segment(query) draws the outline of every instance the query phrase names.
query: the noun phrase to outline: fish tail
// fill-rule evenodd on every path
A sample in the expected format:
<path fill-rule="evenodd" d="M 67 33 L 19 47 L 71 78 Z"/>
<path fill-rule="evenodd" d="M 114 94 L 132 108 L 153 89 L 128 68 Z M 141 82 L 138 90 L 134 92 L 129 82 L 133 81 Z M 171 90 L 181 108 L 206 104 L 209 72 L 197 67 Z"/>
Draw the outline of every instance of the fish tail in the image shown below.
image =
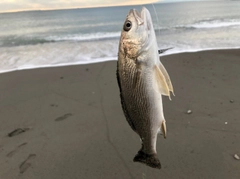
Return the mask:
<path fill-rule="evenodd" d="M 133 160 L 134 162 L 138 162 L 143 163 L 153 168 L 161 169 L 161 164 L 157 156 L 157 154 L 148 154 L 144 153 L 141 149 L 134 158 Z"/>

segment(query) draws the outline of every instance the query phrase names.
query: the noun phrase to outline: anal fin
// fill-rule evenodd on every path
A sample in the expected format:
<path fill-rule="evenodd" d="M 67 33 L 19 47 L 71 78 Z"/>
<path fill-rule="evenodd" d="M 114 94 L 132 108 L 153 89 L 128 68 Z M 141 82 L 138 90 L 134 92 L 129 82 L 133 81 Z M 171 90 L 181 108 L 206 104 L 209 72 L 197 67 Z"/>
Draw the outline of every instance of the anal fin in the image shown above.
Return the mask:
<path fill-rule="evenodd" d="M 166 121 L 164 120 L 161 125 L 161 132 L 163 135 L 166 140 L 167 130 L 166 125 Z"/>

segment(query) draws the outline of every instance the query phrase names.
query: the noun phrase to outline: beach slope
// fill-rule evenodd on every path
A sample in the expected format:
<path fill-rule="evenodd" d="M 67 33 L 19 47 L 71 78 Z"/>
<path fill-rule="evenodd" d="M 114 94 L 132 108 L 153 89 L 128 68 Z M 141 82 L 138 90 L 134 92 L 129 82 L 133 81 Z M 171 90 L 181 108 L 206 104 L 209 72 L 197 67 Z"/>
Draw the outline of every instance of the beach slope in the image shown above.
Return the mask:
<path fill-rule="evenodd" d="M 140 178 L 196 179 L 209 178 L 213 179 L 240 178 L 240 161 L 234 158 L 235 153 L 240 157 L 240 71 L 240 50 L 215 50 L 192 53 L 184 53 L 161 57 L 162 62 L 166 68 L 172 80 L 176 96 L 170 102 L 167 97 L 163 97 L 163 103 L 168 132 L 166 139 L 159 135 L 157 145 L 158 155 L 162 165 L 162 170 L 153 169 L 142 164 L 133 162 L 133 158 L 139 149 L 141 144 L 138 136 L 132 131 L 123 114 L 120 103 L 119 91 L 116 78 L 116 61 L 85 65 L 26 70 L 0 74 L 0 167 L 0 179 L 21 178 L 28 179 L 76 179 L 113 178 L 117 179 Z"/>

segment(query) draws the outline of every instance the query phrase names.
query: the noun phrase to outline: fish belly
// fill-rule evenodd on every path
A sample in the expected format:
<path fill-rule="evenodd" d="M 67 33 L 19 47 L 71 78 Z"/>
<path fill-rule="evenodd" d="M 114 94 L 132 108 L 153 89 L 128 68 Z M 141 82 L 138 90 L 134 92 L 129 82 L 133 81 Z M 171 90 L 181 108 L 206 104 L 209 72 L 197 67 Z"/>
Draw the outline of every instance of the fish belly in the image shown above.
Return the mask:
<path fill-rule="evenodd" d="M 155 91 L 152 86 L 153 80 L 152 82 L 151 78 L 146 76 L 142 81 L 138 87 L 134 86 L 134 84 L 125 86 L 125 90 L 123 90 L 123 97 L 126 102 L 126 107 L 129 114 L 130 119 L 135 129 L 135 131 L 140 137 L 142 141 L 142 148 L 145 153 L 151 154 L 156 153 L 156 147 L 157 135 L 161 125 L 162 120 L 164 120 L 162 106 L 162 98 L 161 94 Z M 128 87 L 132 86 L 132 90 Z"/>

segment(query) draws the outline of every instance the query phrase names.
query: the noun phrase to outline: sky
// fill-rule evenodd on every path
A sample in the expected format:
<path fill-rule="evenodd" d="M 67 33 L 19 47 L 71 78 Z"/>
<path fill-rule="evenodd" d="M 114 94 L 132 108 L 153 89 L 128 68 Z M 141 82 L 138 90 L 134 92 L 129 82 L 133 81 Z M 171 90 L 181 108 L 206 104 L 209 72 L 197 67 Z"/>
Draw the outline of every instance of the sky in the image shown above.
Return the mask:
<path fill-rule="evenodd" d="M 144 4 L 149 3 L 159 2 L 176 1 L 185 1 L 183 0 L 0 0 L 0 12 L 12 12 L 16 11 L 33 10 L 41 10 L 58 9 L 79 8 L 94 7 L 107 6 L 128 5 Z"/>

